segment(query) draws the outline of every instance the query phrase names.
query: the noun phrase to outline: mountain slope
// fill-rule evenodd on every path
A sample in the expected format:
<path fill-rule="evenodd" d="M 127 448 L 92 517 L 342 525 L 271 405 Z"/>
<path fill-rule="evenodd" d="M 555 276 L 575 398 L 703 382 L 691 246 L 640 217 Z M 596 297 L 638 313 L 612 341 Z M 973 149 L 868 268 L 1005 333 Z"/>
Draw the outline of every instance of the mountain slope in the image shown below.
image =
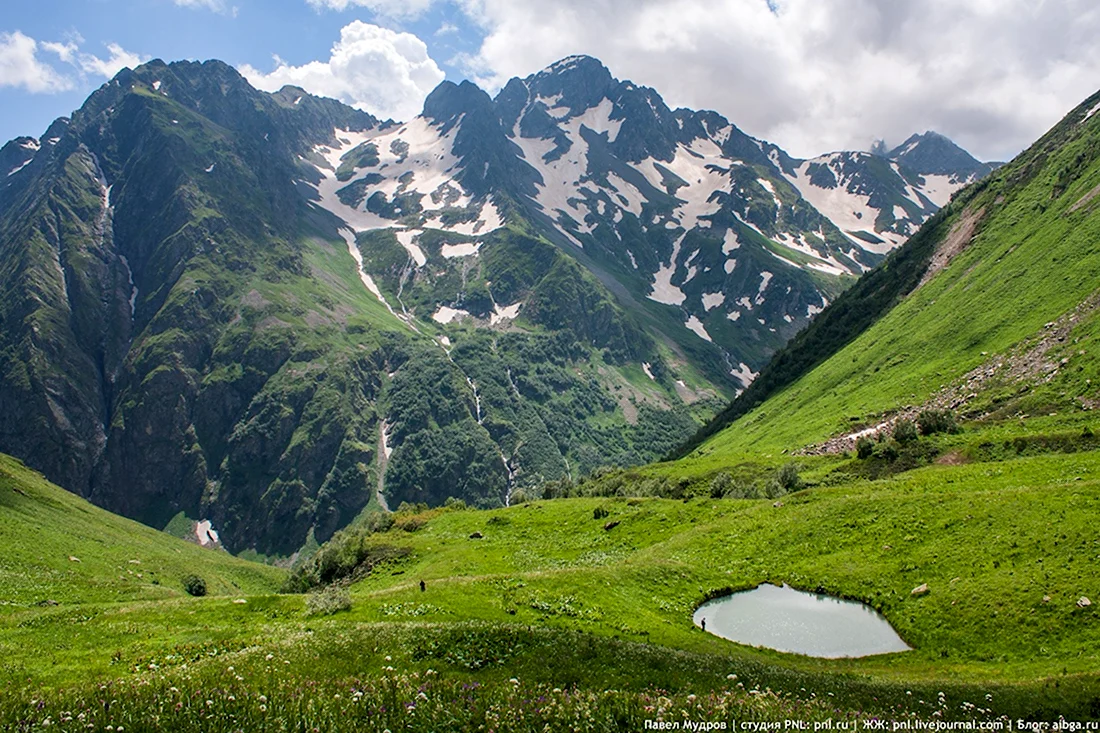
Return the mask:
<path fill-rule="evenodd" d="M 252 594 L 275 591 L 281 582 L 283 571 L 199 547 L 198 543 L 184 542 L 130 520 L 115 516 L 48 482 L 12 458 L 0 454 L 0 541 L 5 549 L 0 571 L 0 605 L 25 607 L 50 601 L 62 604 L 112 602 L 173 598 L 183 595 L 182 578 L 195 573 L 204 579 L 211 595 Z"/>
<path fill-rule="evenodd" d="M 1082 104 L 1021 156 L 966 190 L 885 263 L 841 297 L 771 362 L 758 381 L 690 444 L 687 451 L 714 435 L 691 455 L 715 461 L 779 450 L 797 450 L 912 411 L 922 405 L 946 407 L 973 417 L 999 418 L 1049 414 L 1069 420 L 1092 409 L 1099 396 L 1090 378 L 1100 369 L 1095 356 L 1097 284 L 1100 273 L 1100 219 L 1095 215 L 1100 184 L 1100 121 L 1094 114 L 1100 94 Z"/>
<path fill-rule="evenodd" d="M 745 134 L 713 112 L 669 111 L 655 91 L 618 81 L 595 59 L 574 57 L 506 87 L 494 100 L 471 84 L 443 84 L 427 98 L 423 115 L 404 123 L 386 122 L 290 86 L 274 94 L 259 93 L 224 63 L 153 63 L 122 72 L 38 140 L 20 139 L 3 148 L 0 199 L 0 407 L 10 418 L 0 428 L 0 447 L 101 506 L 153 525 L 209 520 L 228 549 L 287 557 L 314 540 L 323 541 L 369 508 L 458 498 L 487 507 L 509 503 L 513 492 L 550 480 L 579 477 L 605 464 L 633 465 L 656 459 L 688 437 L 795 332 L 904 235 L 875 230 L 883 210 L 901 200 L 912 222 L 931 212 L 919 175 L 871 154 L 851 154 L 829 175 Z M 840 228 L 811 204 L 820 193 L 839 212 L 855 206 L 865 221 Z"/>

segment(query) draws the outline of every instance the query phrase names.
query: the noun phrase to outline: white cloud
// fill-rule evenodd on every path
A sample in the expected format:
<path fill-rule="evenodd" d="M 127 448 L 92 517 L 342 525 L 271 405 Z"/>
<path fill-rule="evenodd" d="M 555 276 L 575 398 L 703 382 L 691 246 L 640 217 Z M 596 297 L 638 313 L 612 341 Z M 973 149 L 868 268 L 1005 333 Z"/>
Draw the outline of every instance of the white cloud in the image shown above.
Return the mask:
<path fill-rule="evenodd" d="M 36 40 L 18 31 L 12 33 L 0 33 L 0 87 L 12 87 L 21 88 L 32 93 L 55 93 L 70 90 L 75 86 L 73 80 L 61 74 L 48 64 L 41 61 L 38 56 L 39 45 Z"/>
<path fill-rule="evenodd" d="M 834 149 L 866 147 L 877 136 L 895 143 L 912 133 L 935 128 L 985 159 L 1009 157 L 1041 134 L 1100 85 L 1100 7 L 1092 0 L 906 0 L 600 0 L 559 0 L 551 5 L 540 0 L 458 0 L 486 35 L 478 53 L 467 59 L 467 69 L 479 82 L 497 88 L 513 75 L 524 76 L 568 54 L 585 53 L 602 59 L 616 76 L 657 88 L 671 105 L 716 109 L 747 131 L 806 157 Z"/>
<path fill-rule="evenodd" d="M 107 59 L 101 59 L 91 54 L 80 53 L 77 57 L 77 63 L 83 72 L 98 75 L 110 79 L 119 71 L 124 68 L 135 68 L 149 59 L 127 51 L 115 43 L 110 43 L 105 46 L 111 55 Z"/>
<path fill-rule="evenodd" d="M 360 7 L 365 8 L 382 17 L 407 20 L 419 17 L 430 8 L 435 0 L 307 0 L 310 6 L 318 10 L 328 9 L 342 12 L 350 7 Z"/>
<path fill-rule="evenodd" d="M 314 94 L 333 97 L 380 117 L 406 120 L 420 113 L 424 99 L 444 78 L 444 74 L 428 54 L 426 45 L 415 35 L 391 30 L 359 21 L 354 21 L 342 29 L 340 40 L 335 43 L 328 61 L 313 61 L 300 66 L 291 66 L 276 57 L 277 67 L 271 73 L 264 73 L 246 64 L 239 71 L 256 87 L 270 92 L 289 84 L 299 86 Z"/>

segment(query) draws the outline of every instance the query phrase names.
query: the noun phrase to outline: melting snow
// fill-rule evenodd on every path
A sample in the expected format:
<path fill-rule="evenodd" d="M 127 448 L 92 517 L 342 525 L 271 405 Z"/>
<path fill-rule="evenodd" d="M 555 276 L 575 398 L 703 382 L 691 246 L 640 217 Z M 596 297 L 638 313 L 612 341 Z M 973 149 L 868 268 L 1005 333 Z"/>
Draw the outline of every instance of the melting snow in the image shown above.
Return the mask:
<path fill-rule="evenodd" d="M 1092 107 L 1086 115 L 1083 121 L 1089 119 L 1097 113 L 1100 109 L 1100 102 L 1098 104 Z"/>
<path fill-rule="evenodd" d="M 213 529 L 212 524 L 210 520 L 202 520 L 196 524 L 195 532 L 197 539 L 201 546 L 207 546 L 214 545 L 219 543 L 219 536 L 217 531 Z"/>
<path fill-rule="evenodd" d="M 922 193 L 937 206 L 941 208 L 949 203 L 951 196 L 962 187 L 962 184 L 955 182 L 951 176 L 943 175 L 924 175 L 925 184 L 921 188 Z"/>
<path fill-rule="evenodd" d="M 651 370 L 651 365 L 648 363 L 643 363 L 642 368 L 644 372 L 651 380 L 656 381 L 655 377 Z"/>
<path fill-rule="evenodd" d="M 681 305 L 687 297 L 677 286 L 670 283 L 677 266 L 677 260 L 683 240 L 686 235 L 682 235 L 674 244 L 669 264 L 662 265 L 654 275 L 653 291 L 646 297 L 659 303 L 670 305 Z"/>
<path fill-rule="evenodd" d="M 494 313 L 490 315 L 490 324 L 493 325 L 500 323 L 506 320 L 513 320 L 517 317 L 522 304 L 520 301 L 512 305 L 504 307 L 494 304 Z"/>
<path fill-rule="evenodd" d="M 759 287 L 756 299 L 756 304 L 760 304 L 763 303 L 763 295 L 774 275 L 766 270 L 760 273 L 762 281 Z"/>
<path fill-rule="evenodd" d="M 216 163 L 215 163 L 204 169 L 206 173 L 212 173 L 216 166 Z"/>
<path fill-rule="evenodd" d="M 718 292 L 716 293 L 706 293 L 702 294 L 702 300 L 705 310 L 708 311 L 723 304 L 726 297 L 724 293 Z"/>
<path fill-rule="evenodd" d="M 415 262 L 418 267 L 422 267 L 427 261 L 427 257 L 416 241 L 423 232 L 420 230 L 397 230 L 396 235 L 399 242 Z"/>
<path fill-rule="evenodd" d="M 451 307 L 441 305 L 437 311 L 432 315 L 432 319 L 441 324 L 447 324 L 461 317 L 471 317 L 471 314 L 464 310 L 451 308 Z"/>
<path fill-rule="evenodd" d="M 155 80 L 157 81 L 154 81 L 152 86 L 154 90 L 155 91 L 159 91 L 163 83 L 159 80 Z"/>
<path fill-rule="evenodd" d="M 734 311 L 727 314 L 727 319 L 734 322 L 738 321 L 741 316 L 742 315 L 740 311 Z"/>
<path fill-rule="evenodd" d="M 723 269 L 727 274 L 731 274 L 734 270 L 736 266 L 737 262 L 735 259 L 728 259 L 724 264 Z"/>
<path fill-rule="evenodd" d="M 32 161 L 33 159 L 29 159 L 20 165 L 12 169 L 7 175 L 9 177 L 17 173 L 24 168 Z"/>
<path fill-rule="evenodd" d="M 731 370 L 731 374 L 742 383 L 743 387 L 747 388 L 758 375 L 758 373 L 753 372 L 750 367 L 743 363 L 739 363 L 738 368 L 739 369 Z"/>
<path fill-rule="evenodd" d="M 713 342 L 713 341 L 703 324 L 695 315 L 691 315 L 685 323 L 686 327 L 693 331 L 701 338 L 709 342 Z"/>
<path fill-rule="evenodd" d="M 724 238 L 722 252 L 727 255 L 741 246 L 737 232 L 732 229 L 727 229 Z"/>
<path fill-rule="evenodd" d="M 482 242 L 477 242 L 473 243 L 447 244 L 441 246 L 441 255 L 447 259 L 471 256 L 478 255 Z"/>

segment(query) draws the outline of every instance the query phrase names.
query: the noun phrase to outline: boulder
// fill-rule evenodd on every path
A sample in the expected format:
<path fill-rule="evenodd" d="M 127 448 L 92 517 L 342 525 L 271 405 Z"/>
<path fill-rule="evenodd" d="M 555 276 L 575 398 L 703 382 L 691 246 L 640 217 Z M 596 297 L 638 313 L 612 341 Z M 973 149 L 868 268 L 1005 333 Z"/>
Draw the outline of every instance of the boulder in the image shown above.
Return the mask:
<path fill-rule="evenodd" d="M 1090 599 L 1087 597 L 1083 596 L 1076 602 L 1077 608 L 1086 608 L 1092 606 Z"/>
<path fill-rule="evenodd" d="M 911 595 L 915 596 L 919 596 L 924 595 L 930 592 L 930 589 L 927 583 L 924 583 L 914 588 L 911 592 Z"/>

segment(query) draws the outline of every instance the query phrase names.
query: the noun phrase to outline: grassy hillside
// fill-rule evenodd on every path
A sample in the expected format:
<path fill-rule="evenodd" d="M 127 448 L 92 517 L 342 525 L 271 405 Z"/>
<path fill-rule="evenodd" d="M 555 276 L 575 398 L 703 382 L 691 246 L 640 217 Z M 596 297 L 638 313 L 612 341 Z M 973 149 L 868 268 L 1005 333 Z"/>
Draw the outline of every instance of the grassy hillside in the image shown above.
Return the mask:
<path fill-rule="evenodd" d="M 16 460 L 0 454 L 0 604 L 10 612 L 50 602 L 61 605 L 166 599 L 183 596 L 182 577 L 195 573 L 206 581 L 208 593 L 215 595 L 263 593 L 277 588 L 285 571 L 233 558 L 227 553 L 208 550 L 106 512 L 48 482 Z"/>
<path fill-rule="evenodd" d="M 192 730 L 309 728 L 331 729 L 339 720 L 383 721 L 382 709 L 404 700 L 418 708 L 402 727 L 465 730 L 500 718 L 502 730 L 571 730 L 591 714 L 599 730 L 633 726 L 662 704 L 668 715 L 694 714 L 712 720 L 888 716 L 1087 718 L 1100 699 L 1100 623 L 1080 597 L 1100 598 L 1094 567 L 1100 532 L 1100 451 L 1007 456 L 987 448 L 964 465 L 938 465 L 874 480 L 839 475 L 781 500 L 596 498 L 541 501 L 493 511 L 450 509 L 397 513 L 391 524 L 339 534 L 301 574 L 320 563 L 353 580 L 344 610 L 326 616 L 314 595 L 271 595 L 281 573 L 209 552 L 101 513 L 6 462 L 4 488 L 20 502 L 4 510 L 7 528 L 23 532 L 4 536 L 6 582 L 26 599 L 0 615 L 0 725 L 84 710 L 95 724 Z M 855 660 L 819 660 L 740 646 L 701 632 L 691 624 L 692 610 L 708 596 L 769 581 L 859 599 L 879 609 L 914 650 Z M 195 599 L 129 576 L 131 558 L 163 578 L 195 568 L 232 595 Z M 52 587 L 30 587 L 32 575 L 58 578 Z M 58 607 L 34 605 L 42 594 L 62 596 Z M 105 710 L 99 684 L 109 684 L 114 702 Z M 931 592 L 915 597 L 910 590 L 926 582 Z"/>

